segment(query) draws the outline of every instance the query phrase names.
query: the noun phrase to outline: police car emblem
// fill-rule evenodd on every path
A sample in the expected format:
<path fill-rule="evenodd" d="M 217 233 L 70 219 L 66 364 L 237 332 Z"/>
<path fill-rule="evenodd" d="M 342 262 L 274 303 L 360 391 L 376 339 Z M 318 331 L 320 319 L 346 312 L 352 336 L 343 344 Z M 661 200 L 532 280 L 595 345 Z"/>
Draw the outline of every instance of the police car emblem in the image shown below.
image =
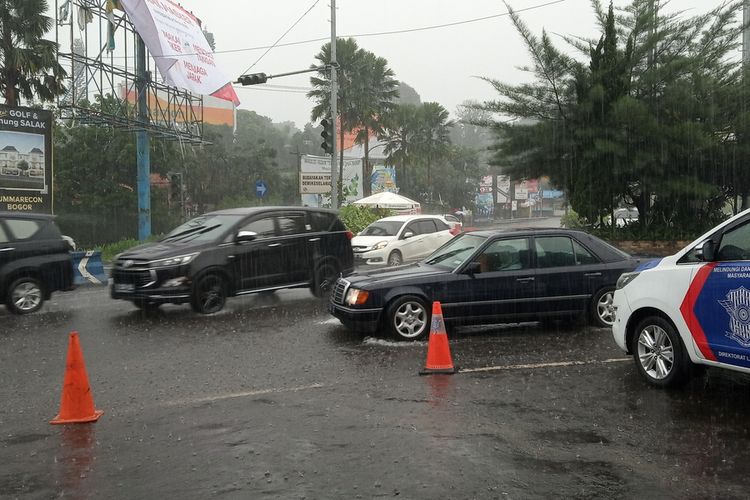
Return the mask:
<path fill-rule="evenodd" d="M 725 309 L 728 313 L 730 318 L 729 325 L 732 332 L 727 332 L 727 336 L 737 342 L 744 347 L 750 347 L 750 291 L 743 287 L 729 291 L 726 296 L 727 300 L 719 302 Z"/>

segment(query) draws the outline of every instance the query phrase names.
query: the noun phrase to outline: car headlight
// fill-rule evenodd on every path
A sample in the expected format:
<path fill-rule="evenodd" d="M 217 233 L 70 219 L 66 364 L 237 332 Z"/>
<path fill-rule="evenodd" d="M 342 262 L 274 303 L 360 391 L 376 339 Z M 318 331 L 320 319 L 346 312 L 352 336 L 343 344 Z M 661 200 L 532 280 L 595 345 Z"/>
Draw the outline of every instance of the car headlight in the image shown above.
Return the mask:
<path fill-rule="evenodd" d="M 347 293 L 345 300 L 346 305 L 360 305 L 365 304 L 369 296 L 369 292 L 362 290 L 350 288 Z"/>
<path fill-rule="evenodd" d="M 159 260 L 151 262 L 151 267 L 170 267 L 187 264 L 193 260 L 199 253 L 199 252 L 178 256 Z"/>
<path fill-rule="evenodd" d="M 618 279 L 616 285 L 616 289 L 621 289 L 634 280 L 640 273 L 638 272 L 629 272 L 627 273 L 623 273 Z"/>
<path fill-rule="evenodd" d="M 384 248 L 388 245 L 389 242 L 387 241 L 381 241 L 372 246 L 372 250 L 378 250 Z"/>

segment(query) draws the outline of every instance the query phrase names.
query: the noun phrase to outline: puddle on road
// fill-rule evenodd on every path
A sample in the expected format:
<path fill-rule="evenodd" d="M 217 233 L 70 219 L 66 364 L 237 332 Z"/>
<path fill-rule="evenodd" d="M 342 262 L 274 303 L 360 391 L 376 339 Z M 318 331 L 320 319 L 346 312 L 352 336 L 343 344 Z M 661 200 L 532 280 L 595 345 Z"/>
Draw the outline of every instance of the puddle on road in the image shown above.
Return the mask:
<path fill-rule="evenodd" d="M 363 341 L 363 345 L 379 346 L 386 347 L 423 347 L 427 345 L 426 341 L 405 342 L 397 341 L 386 340 L 381 338 L 369 337 L 365 337 Z"/>

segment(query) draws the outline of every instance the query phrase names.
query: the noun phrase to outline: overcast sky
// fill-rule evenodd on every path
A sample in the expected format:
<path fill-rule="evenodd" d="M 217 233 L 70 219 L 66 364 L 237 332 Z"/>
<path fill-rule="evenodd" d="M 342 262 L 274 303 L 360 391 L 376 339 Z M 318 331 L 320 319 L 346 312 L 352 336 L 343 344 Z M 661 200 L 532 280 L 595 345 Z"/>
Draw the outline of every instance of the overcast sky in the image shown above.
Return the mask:
<path fill-rule="evenodd" d="M 476 77 L 486 76 L 513 83 L 528 80 L 529 76 L 516 68 L 530 62 L 527 52 L 509 17 L 505 15 L 459 25 L 414 32 L 373 36 L 355 36 L 360 46 L 386 59 L 398 78 L 416 89 L 423 101 L 436 101 L 454 114 L 457 106 L 466 100 L 486 100 L 496 97 L 491 86 Z M 224 52 L 271 45 L 305 13 L 309 11 L 280 43 L 285 43 L 330 37 L 330 0 L 279 0 L 267 2 L 240 0 L 180 0 L 181 5 L 194 13 L 215 36 L 218 62 L 232 79 L 246 71 L 276 74 L 308 68 L 324 42 L 320 41 L 287 47 L 276 47 L 256 63 L 266 49 Z M 501 0 L 383 0 L 366 2 L 361 0 L 337 0 L 337 32 L 340 37 L 440 25 L 508 13 Z M 240 108 L 253 110 L 278 122 L 293 121 L 300 129 L 309 121 L 312 103 L 304 94 L 310 87 L 310 73 L 269 80 L 269 86 L 253 86 L 236 89 L 241 101 Z M 544 27 L 561 48 L 567 44 L 555 34 L 599 36 L 590 0 L 508 0 L 509 4 L 520 13 L 533 32 L 539 34 Z M 686 10 L 689 15 L 701 13 L 718 4 L 718 0 L 671 0 L 668 10 Z M 614 5 L 624 5 L 624 0 L 616 0 Z"/>

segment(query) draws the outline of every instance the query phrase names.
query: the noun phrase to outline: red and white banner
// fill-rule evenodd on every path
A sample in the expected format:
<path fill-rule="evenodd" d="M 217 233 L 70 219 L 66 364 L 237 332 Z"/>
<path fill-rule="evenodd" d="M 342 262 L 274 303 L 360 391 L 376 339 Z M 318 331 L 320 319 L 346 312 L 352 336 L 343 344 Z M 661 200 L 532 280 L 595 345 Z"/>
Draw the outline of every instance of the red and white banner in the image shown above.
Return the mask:
<path fill-rule="evenodd" d="M 167 84 L 183 88 L 195 94 L 208 95 L 233 102 L 235 106 L 239 105 L 239 100 L 231 84 L 231 80 L 216 66 L 214 55 L 201 29 L 198 19 L 189 12 L 169 0 L 121 0 L 120 3 L 151 53 L 160 72 Z"/>

